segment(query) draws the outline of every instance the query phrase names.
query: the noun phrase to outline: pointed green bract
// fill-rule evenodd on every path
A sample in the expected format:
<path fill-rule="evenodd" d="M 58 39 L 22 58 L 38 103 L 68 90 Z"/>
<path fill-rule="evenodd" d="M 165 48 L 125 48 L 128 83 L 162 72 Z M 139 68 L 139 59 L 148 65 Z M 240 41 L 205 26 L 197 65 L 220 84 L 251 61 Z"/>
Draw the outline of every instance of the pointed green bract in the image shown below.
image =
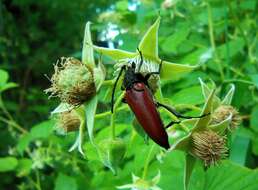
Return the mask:
<path fill-rule="evenodd" d="M 211 116 L 212 108 L 213 104 L 213 100 L 215 92 L 215 90 L 212 90 L 212 91 L 209 96 L 208 99 L 207 99 L 203 109 L 201 113 L 201 115 L 207 114 L 206 115 L 206 116 L 199 119 L 198 119 L 197 123 L 196 123 L 194 128 L 193 131 L 198 131 L 202 130 L 207 127 L 208 124 L 210 120 Z"/>
<path fill-rule="evenodd" d="M 162 18 L 158 17 L 154 24 L 150 27 L 142 39 L 139 45 L 139 50 L 143 53 L 141 54 L 145 55 L 145 56 L 155 60 L 159 60 L 158 55 L 158 32 L 160 21 L 160 19 Z"/>
<path fill-rule="evenodd" d="M 186 74 L 199 67 L 199 65 L 195 66 L 180 64 L 172 63 L 167 61 L 163 61 L 162 64 L 161 74 L 161 79 L 168 80 L 176 80 L 180 78 Z"/>
<path fill-rule="evenodd" d="M 231 84 L 231 88 L 230 89 L 223 100 L 222 99 L 222 104 L 225 105 L 230 105 L 235 91 L 235 85 L 233 84 Z"/>
<path fill-rule="evenodd" d="M 97 96 L 93 97 L 85 106 L 85 111 L 86 123 L 89 136 L 91 143 L 95 144 L 94 143 L 93 136 L 94 120 L 95 115 L 97 106 L 98 100 Z"/>
<path fill-rule="evenodd" d="M 105 48 L 103 47 L 93 46 L 95 50 L 101 54 L 108 56 L 115 60 L 130 58 L 132 58 L 138 55 L 136 54 L 138 53 L 134 53 L 122 50 L 116 49 Z"/>
<path fill-rule="evenodd" d="M 93 52 L 92 42 L 90 30 L 90 24 L 92 23 L 88 22 L 87 21 L 85 28 L 83 44 L 82 55 L 82 61 L 84 64 L 88 64 L 92 66 L 92 69 L 95 65 L 95 64 Z"/>
<path fill-rule="evenodd" d="M 215 124 L 208 126 L 208 128 L 220 134 L 223 134 L 226 129 L 230 127 L 229 126 L 232 120 L 232 114 L 230 114 L 225 120 L 217 124 Z"/>
<path fill-rule="evenodd" d="M 83 152 L 82 148 L 84 133 L 85 125 L 85 121 L 81 121 L 81 123 L 79 129 L 78 135 L 76 140 L 74 144 L 73 144 L 69 150 L 69 152 L 70 152 L 76 149 L 77 148 L 80 153 L 84 156 L 84 152 Z"/>

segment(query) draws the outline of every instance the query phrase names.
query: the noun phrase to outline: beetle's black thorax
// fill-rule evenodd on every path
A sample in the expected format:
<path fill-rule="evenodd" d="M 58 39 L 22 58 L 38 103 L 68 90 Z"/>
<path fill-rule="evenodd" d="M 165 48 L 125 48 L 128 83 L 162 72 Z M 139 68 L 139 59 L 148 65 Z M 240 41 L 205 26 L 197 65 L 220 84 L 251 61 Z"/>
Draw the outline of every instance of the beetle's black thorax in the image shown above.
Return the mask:
<path fill-rule="evenodd" d="M 131 89 L 135 83 L 140 82 L 144 82 L 145 84 L 145 81 L 144 76 L 140 73 L 135 73 L 135 68 L 129 67 L 128 67 L 125 73 L 123 83 L 123 87 L 128 90 L 129 89 Z"/>

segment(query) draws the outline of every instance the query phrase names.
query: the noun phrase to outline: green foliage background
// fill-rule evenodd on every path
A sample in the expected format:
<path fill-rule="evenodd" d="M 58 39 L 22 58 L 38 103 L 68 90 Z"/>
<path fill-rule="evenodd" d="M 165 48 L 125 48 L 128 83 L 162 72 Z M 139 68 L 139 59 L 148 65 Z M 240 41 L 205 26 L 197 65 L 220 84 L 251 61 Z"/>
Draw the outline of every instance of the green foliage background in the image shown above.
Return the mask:
<path fill-rule="evenodd" d="M 190 182 L 190 190 L 219 190 L 224 189 L 241 190 L 258 189 L 258 147 L 258 89 L 257 0 L 204 0 L 174 0 L 170 6 L 161 0 L 123 1 L 103 1 L 79 0 L 75 2 L 67 0 L 44 0 L 40 1 L 26 0 L 1 0 L 0 5 L 0 138 L 0 188 L 5 190 L 18 189 L 23 190 L 28 189 L 83 190 L 113 190 L 116 186 L 131 183 L 131 173 L 141 176 L 151 144 L 145 144 L 143 138 L 133 132 L 132 126 L 133 114 L 127 109 L 121 111 L 117 117 L 117 135 L 125 140 L 127 144 L 127 152 L 123 162 L 119 164 L 118 174 L 114 176 L 111 171 L 104 167 L 94 149 L 87 139 L 84 145 L 86 160 L 77 152 L 68 153 L 68 149 L 74 141 L 76 135 L 72 133 L 65 136 L 57 136 L 53 131 L 54 121 L 49 118 L 50 113 L 58 104 L 57 100 L 48 98 L 43 92 L 50 84 L 43 74 L 53 74 L 53 65 L 60 56 L 74 56 L 80 58 L 84 26 L 87 21 L 92 21 L 93 42 L 102 46 L 112 42 L 121 49 L 134 51 L 139 41 L 148 27 L 156 20 L 159 10 L 162 17 L 159 33 L 159 50 L 160 58 L 178 63 L 198 64 L 202 63 L 201 68 L 189 74 L 184 78 L 177 81 L 165 81 L 162 85 L 164 96 L 168 98 L 179 111 L 195 114 L 188 108 L 202 105 L 204 101 L 202 97 L 198 77 L 206 81 L 214 80 L 219 90 L 219 95 L 223 96 L 232 82 L 236 85 L 236 92 L 232 103 L 241 113 L 243 121 L 240 127 L 231 137 L 229 143 L 230 149 L 229 158 L 219 165 L 204 171 L 200 165 L 196 166 Z M 176 151 L 163 155 L 156 146 L 151 155 L 147 178 L 151 179 L 160 169 L 161 179 L 158 186 L 164 189 L 183 189 L 184 153 Z M 100 119 L 96 119 L 95 134 L 96 139 L 102 139 L 109 135 L 109 117 Z M 110 100 L 104 98 L 106 93 L 105 88 L 99 94 L 101 100 L 98 106 L 98 113 L 110 110 Z M 107 69 L 107 79 L 113 79 L 112 61 L 104 57 L 103 61 Z M 114 39 L 106 35 L 110 27 L 119 32 Z"/>

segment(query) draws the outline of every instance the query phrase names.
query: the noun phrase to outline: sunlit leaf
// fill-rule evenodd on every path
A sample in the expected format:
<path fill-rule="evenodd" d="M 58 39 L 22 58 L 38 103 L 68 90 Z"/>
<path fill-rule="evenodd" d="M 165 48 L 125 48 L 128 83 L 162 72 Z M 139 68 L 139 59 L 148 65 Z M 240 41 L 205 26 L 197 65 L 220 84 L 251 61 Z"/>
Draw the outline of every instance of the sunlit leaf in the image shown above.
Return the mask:
<path fill-rule="evenodd" d="M 152 59 L 156 60 L 160 59 L 158 57 L 158 32 L 160 21 L 160 19 L 162 18 L 158 17 L 154 24 L 150 27 L 143 37 L 140 43 L 139 44 L 139 48 L 143 55 Z"/>
<path fill-rule="evenodd" d="M 90 28 L 90 24 L 92 23 L 88 22 L 87 22 L 85 26 L 84 37 L 83 43 L 82 56 L 82 61 L 84 64 L 88 64 L 92 66 L 92 68 L 93 68 L 95 64 L 93 52 L 92 42 Z"/>
<path fill-rule="evenodd" d="M 15 169 L 17 167 L 18 163 L 17 159 L 14 157 L 0 157 L 0 172 L 6 172 L 11 171 Z"/>

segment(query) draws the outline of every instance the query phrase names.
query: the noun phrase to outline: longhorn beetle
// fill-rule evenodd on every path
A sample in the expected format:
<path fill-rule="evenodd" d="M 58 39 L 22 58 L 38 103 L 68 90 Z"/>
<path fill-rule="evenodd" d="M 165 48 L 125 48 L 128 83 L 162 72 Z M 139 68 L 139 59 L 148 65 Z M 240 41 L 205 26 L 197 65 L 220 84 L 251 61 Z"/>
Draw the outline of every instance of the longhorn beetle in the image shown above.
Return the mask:
<path fill-rule="evenodd" d="M 113 113 L 114 100 L 115 90 L 119 79 L 123 71 L 125 71 L 124 80 L 123 78 L 122 90 L 126 90 L 123 101 L 128 104 L 131 109 L 134 113 L 139 123 L 143 128 L 149 137 L 155 142 L 165 149 L 169 149 L 170 146 L 168 140 L 168 136 L 165 129 L 176 123 L 180 123 L 180 121 L 171 121 L 168 125 L 164 126 L 159 113 L 157 110 L 157 107 L 162 107 L 166 109 L 172 113 L 179 118 L 186 118 L 186 119 L 203 117 L 204 115 L 198 117 L 194 117 L 184 116 L 180 114 L 172 108 L 168 106 L 155 101 L 153 96 L 149 88 L 148 80 L 152 75 L 156 74 L 160 74 L 161 69 L 162 65 L 162 60 L 159 66 L 159 70 L 157 72 L 153 72 L 147 73 L 144 77 L 140 72 L 141 67 L 143 63 L 143 59 L 141 51 L 137 49 L 140 55 L 140 63 L 137 72 L 136 70 L 136 66 L 135 62 L 132 62 L 131 66 L 125 66 L 127 65 L 122 66 L 117 78 L 114 84 L 112 93 L 111 106 L 111 112 Z"/>

